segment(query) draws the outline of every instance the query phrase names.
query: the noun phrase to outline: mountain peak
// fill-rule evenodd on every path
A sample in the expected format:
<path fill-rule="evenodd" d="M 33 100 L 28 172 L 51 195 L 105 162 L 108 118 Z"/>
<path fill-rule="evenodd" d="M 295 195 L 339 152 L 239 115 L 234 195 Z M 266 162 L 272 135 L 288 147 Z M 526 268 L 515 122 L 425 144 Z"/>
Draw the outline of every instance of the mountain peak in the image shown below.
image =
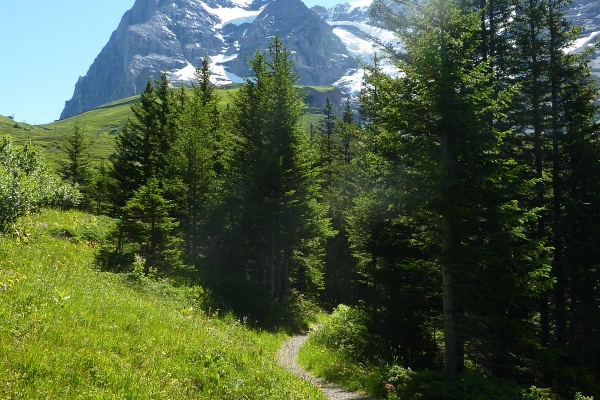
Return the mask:
<path fill-rule="evenodd" d="M 258 47 L 266 49 L 270 38 L 277 34 L 285 41 L 295 63 L 296 71 L 301 75 L 301 84 L 314 85 L 331 84 L 351 68 L 357 67 L 353 57 L 349 57 L 345 46 L 329 24 L 313 12 L 300 0 L 137 0 L 132 8 L 125 13 L 119 25 L 86 74 L 76 84 L 73 98 L 66 102 L 61 119 L 83 112 L 108 102 L 140 93 L 149 79 L 157 79 L 163 69 L 169 71 L 172 79 L 186 82 L 193 77 L 194 67 L 200 65 L 205 54 L 211 58 L 215 81 L 220 84 L 240 81 L 251 72 L 244 56 L 251 57 Z"/>

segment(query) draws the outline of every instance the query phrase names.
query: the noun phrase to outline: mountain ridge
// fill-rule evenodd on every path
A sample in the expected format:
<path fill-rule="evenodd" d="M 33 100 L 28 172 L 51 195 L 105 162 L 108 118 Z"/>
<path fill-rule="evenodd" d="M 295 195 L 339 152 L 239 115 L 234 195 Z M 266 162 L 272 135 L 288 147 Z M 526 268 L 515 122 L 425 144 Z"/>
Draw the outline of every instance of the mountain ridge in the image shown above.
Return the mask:
<path fill-rule="evenodd" d="M 244 57 L 251 57 L 259 45 L 264 51 L 270 37 L 279 34 L 286 43 L 301 77 L 299 83 L 305 85 L 330 84 L 349 69 L 357 66 L 355 60 L 347 55 L 345 47 L 340 38 L 333 33 L 333 28 L 309 9 L 299 0 L 244 1 L 218 0 L 137 0 L 132 8 L 124 14 L 119 25 L 84 77 L 80 77 L 76 84 L 72 99 L 67 101 L 60 120 L 115 100 L 140 93 L 149 79 L 156 79 L 163 70 L 169 71 L 171 80 L 178 82 L 188 82 L 193 76 L 194 66 L 199 65 L 205 54 L 211 58 L 215 82 L 220 84 L 241 82 L 243 77 L 249 76 L 251 72 Z"/>
<path fill-rule="evenodd" d="M 368 64 L 377 48 L 369 36 L 377 36 L 386 43 L 395 40 L 392 33 L 368 25 L 368 9 L 372 0 L 360 0 L 331 7 L 315 6 L 310 9 L 299 0 L 137 0 L 131 9 L 126 12 L 105 46 L 96 58 L 85 76 L 78 79 L 71 99 L 66 102 L 60 119 L 65 119 L 103 104 L 140 93 L 149 79 L 157 79 L 162 70 L 168 71 L 170 80 L 176 84 L 187 83 L 193 79 L 195 70 L 205 55 L 210 57 L 214 83 L 219 85 L 241 82 L 252 73 L 245 58 L 251 58 L 257 49 L 266 50 L 270 38 L 277 34 L 285 41 L 291 54 L 302 85 L 336 85 L 345 96 L 356 94 L 360 89 L 363 71 L 355 60 Z M 575 0 L 567 10 L 569 20 L 584 27 L 578 39 L 567 51 L 580 52 L 600 39 L 600 6 L 593 0 Z M 600 58 L 597 54 L 590 64 L 594 74 L 600 77 Z M 380 65 L 386 73 L 396 73 L 394 65 L 384 62 Z"/>

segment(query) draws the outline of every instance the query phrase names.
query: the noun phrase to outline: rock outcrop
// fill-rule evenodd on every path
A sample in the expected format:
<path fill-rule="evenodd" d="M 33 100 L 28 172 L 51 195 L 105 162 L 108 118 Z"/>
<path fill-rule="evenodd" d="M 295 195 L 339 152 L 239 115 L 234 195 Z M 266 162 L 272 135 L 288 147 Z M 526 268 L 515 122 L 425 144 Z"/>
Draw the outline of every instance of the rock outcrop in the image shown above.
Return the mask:
<path fill-rule="evenodd" d="M 78 79 L 72 99 L 66 102 L 61 118 L 65 118 L 96 107 L 102 104 L 140 93 L 149 79 L 156 79 L 163 70 L 169 71 L 171 81 L 187 82 L 193 78 L 194 69 L 205 55 L 211 56 L 214 79 L 217 84 L 239 82 L 251 73 L 245 57 L 252 57 L 257 47 L 265 51 L 270 39 L 277 35 L 286 42 L 303 85 L 324 85 L 333 84 L 340 88 L 344 96 L 354 95 L 360 90 L 363 72 L 356 64 L 356 58 L 369 63 L 373 54 L 379 51 L 370 38 L 374 36 L 387 43 L 393 43 L 397 38 L 390 32 L 367 25 L 369 0 L 360 0 L 327 8 L 318 5 L 309 10 L 301 0 L 138 0 L 123 17 L 118 27 L 85 76 Z M 575 0 L 567 13 L 570 20 L 584 27 L 580 37 L 569 51 L 578 52 L 600 39 L 600 7 L 596 0 Z M 381 65 L 385 73 L 398 73 L 393 65 L 384 61 Z M 596 75 L 600 77 L 600 58 L 596 57 L 591 65 Z"/>
<path fill-rule="evenodd" d="M 199 64 L 205 55 L 211 56 L 216 83 L 240 82 L 243 77 L 252 75 L 244 56 L 251 57 L 259 45 L 264 51 L 270 39 L 277 34 L 285 41 L 293 56 L 296 70 L 300 75 L 300 83 L 308 85 L 331 84 L 349 69 L 356 66 L 355 60 L 348 56 L 346 49 L 340 38 L 333 33 L 333 28 L 304 5 L 301 0 L 168 0 L 137 0 L 131 10 L 127 11 L 107 44 L 94 61 L 85 77 L 79 77 L 72 99 L 66 102 L 61 119 L 83 112 L 109 102 L 140 93 L 144 89 L 148 79 L 157 79 L 163 69 L 171 73 L 171 80 L 187 82 L 193 77 L 194 66 Z"/>

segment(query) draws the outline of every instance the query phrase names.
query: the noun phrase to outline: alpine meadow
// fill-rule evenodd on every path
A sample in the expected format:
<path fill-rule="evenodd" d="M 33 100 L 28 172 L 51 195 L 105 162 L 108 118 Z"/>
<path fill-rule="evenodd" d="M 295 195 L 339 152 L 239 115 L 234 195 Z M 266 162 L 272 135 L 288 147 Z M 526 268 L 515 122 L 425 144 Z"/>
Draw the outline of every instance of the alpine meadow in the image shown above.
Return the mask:
<path fill-rule="evenodd" d="M 0 117 L 0 371 L 0 399 L 343 399 L 282 367 L 280 348 L 289 337 L 309 333 L 297 356 L 300 368 L 363 398 L 397 400 L 592 400 L 600 397 L 600 93 L 591 68 L 596 46 L 572 52 L 582 29 L 566 18 L 570 0 L 375 0 L 368 9 L 370 29 L 379 49 L 369 64 L 359 61 L 362 84 L 359 92 L 335 99 L 336 87 L 302 86 L 295 50 L 278 33 L 246 60 L 251 76 L 231 86 L 216 86 L 213 60 L 204 54 L 188 87 L 170 80 L 169 72 L 148 80 L 141 93 L 48 125 L 33 126 Z M 308 91 L 325 97 L 318 108 L 305 104 Z M 266 20 L 262 8 L 251 11 Z"/>

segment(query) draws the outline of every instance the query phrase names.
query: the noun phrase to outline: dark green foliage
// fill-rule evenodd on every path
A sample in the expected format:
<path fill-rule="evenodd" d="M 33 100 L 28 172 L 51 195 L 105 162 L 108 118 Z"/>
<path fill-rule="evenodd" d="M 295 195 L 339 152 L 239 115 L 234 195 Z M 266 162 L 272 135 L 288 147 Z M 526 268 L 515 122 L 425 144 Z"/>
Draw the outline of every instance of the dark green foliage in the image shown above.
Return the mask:
<path fill-rule="evenodd" d="M 555 398 L 549 389 L 541 389 L 534 386 L 528 389 L 524 389 L 513 383 L 494 378 L 489 378 L 470 373 L 461 374 L 458 378 L 446 372 L 428 371 L 417 372 L 397 366 L 390 369 L 386 381 L 386 387 L 391 392 L 388 398 L 394 400 L 398 399 L 407 400 L 417 399 L 428 400 L 454 400 L 458 399 L 481 400 L 550 400 Z"/>
<path fill-rule="evenodd" d="M 562 392 L 572 394 L 575 386 L 598 393 L 597 383 L 591 384 L 590 375 L 599 378 L 596 367 L 599 353 L 598 347 L 591 343 L 598 343 L 598 323 L 593 313 L 580 314 L 582 310 L 598 305 L 589 295 L 591 288 L 599 285 L 596 273 L 595 234 L 588 230 L 597 213 L 595 203 L 596 183 L 588 178 L 598 170 L 598 128 L 595 122 L 598 115 L 598 84 L 591 78 L 588 66 L 593 49 L 578 53 L 564 52 L 576 38 L 581 29 L 566 22 L 565 12 L 571 1 L 537 1 L 517 3 L 518 16 L 512 28 L 516 46 L 511 58 L 512 74 L 521 86 L 521 93 L 513 107 L 514 121 L 524 145 L 513 150 L 530 175 L 538 179 L 534 191 L 524 193 L 523 203 L 532 208 L 537 207 L 542 209 L 539 220 L 530 228 L 530 236 L 546 238 L 553 247 L 549 254 L 552 261 L 552 276 L 556 284 L 540 297 L 539 306 L 541 328 L 540 337 L 543 344 L 553 351 L 564 354 L 555 372 L 547 371 L 546 382 L 550 382 Z M 579 372 L 563 374 L 563 370 L 574 368 Z M 590 366 L 587 374 L 584 365 Z M 512 143 L 519 143 L 516 137 Z M 585 232 L 585 239 L 579 234 Z M 581 379 L 567 378 L 577 376 Z"/>
<path fill-rule="evenodd" d="M 333 105 L 327 96 L 326 103 L 322 110 L 323 116 L 317 128 L 317 139 L 320 163 L 324 171 L 324 181 L 323 185 L 326 187 L 330 186 L 332 178 L 331 173 L 331 165 L 335 158 L 336 158 L 338 145 L 334 133 L 334 128 L 336 124 L 337 117 L 333 109 Z"/>
<path fill-rule="evenodd" d="M 76 121 L 71 132 L 66 137 L 66 142 L 63 147 L 67 159 L 63 162 L 61 170 L 64 179 L 70 181 L 73 186 L 78 186 L 82 188 L 85 195 L 85 189 L 90 180 L 90 159 L 87 153 L 88 141 L 85 135 L 84 128 Z"/>
<path fill-rule="evenodd" d="M 170 181 L 172 197 L 177 200 L 176 212 L 182 223 L 181 227 L 183 232 L 186 254 L 191 257 L 198 257 L 205 253 L 209 227 L 214 221 L 214 216 L 220 196 L 219 190 L 222 186 L 217 173 L 222 172 L 227 143 L 220 136 L 220 112 L 217 107 L 218 100 L 214 86 L 210 81 L 210 71 L 207 59 L 204 59 L 202 69 L 197 69 L 196 75 L 197 81 L 192 90 L 192 95 L 188 96 L 182 91 L 177 102 L 181 105 L 177 139 L 173 145 L 170 162 L 172 166 Z"/>
<path fill-rule="evenodd" d="M 109 175 L 106 164 L 105 159 L 102 159 L 99 169 L 92 175 L 87 191 L 87 197 L 90 203 L 90 206 L 96 214 L 100 215 L 108 210 L 110 205 L 109 201 L 110 199 L 110 195 L 109 191 L 111 187 Z"/>
<path fill-rule="evenodd" d="M 119 236 L 119 247 L 123 248 L 130 243 L 136 246 L 135 252 L 143 263 L 145 275 L 155 270 L 159 275 L 165 275 L 172 271 L 175 271 L 182 266 L 181 260 L 180 239 L 174 236 L 174 230 L 179 224 L 175 219 L 169 216 L 170 210 L 175 206 L 163 197 L 163 191 L 159 188 L 157 179 L 151 179 L 148 183 L 134 192 L 134 196 L 129 200 L 123 208 L 123 214 L 118 224 Z"/>
<path fill-rule="evenodd" d="M 154 168 L 154 160 L 157 149 L 157 141 L 155 137 L 157 130 L 156 112 L 158 107 L 154 92 L 154 87 L 149 81 L 139 101 L 134 103 L 131 107 L 136 120 L 129 120 L 117 135 L 114 155 L 111 159 L 112 163 L 111 176 L 115 182 L 115 187 L 111 194 L 113 204 L 118 207 L 122 207 L 131 196 L 135 190 L 148 181 Z"/>
<path fill-rule="evenodd" d="M 226 269 L 221 266 L 201 262 L 199 270 L 200 280 L 210 291 L 210 306 L 212 311 L 217 310 L 221 312 L 232 313 L 251 327 L 272 330 L 284 330 L 291 333 L 306 332 L 320 308 L 313 300 L 293 289 L 285 299 L 271 299 L 270 295 L 265 288 L 247 275 Z"/>
<path fill-rule="evenodd" d="M 320 285 L 321 253 L 322 240 L 328 233 L 328 224 L 317 201 L 319 195 L 316 171 L 309 149 L 308 139 L 300 127 L 300 118 L 302 114 L 302 94 L 295 84 L 298 78 L 292 71 L 292 63 L 283 43 L 277 38 L 270 43 L 268 54 L 257 52 L 250 63 L 255 77 L 247 80 L 233 100 L 230 114 L 231 122 L 230 128 L 239 139 L 232 162 L 232 212 L 229 217 L 231 228 L 229 236 L 229 262 L 231 267 L 249 274 L 254 280 L 265 284 L 272 298 L 288 296 L 293 281 L 300 291 L 313 290 Z"/>
<path fill-rule="evenodd" d="M 321 170 L 321 184 L 323 188 L 323 203 L 328 207 L 328 215 L 336 234 L 328 239 L 325 248 L 325 262 L 324 277 L 326 289 L 325 300 L 332 308 L 339 303 L 356 304 L 363 294 L 357 271 L 357 260 L 350 247 L 346 217 L 346 212 L 353 207 L 353 200 L 356 194 L 356 183 L 361 173 L 360 166 L 352 161 L 357 152 L 361 130 L 354 122 L 353 113 L 350 102 L 348 97 L 342 119 L 337 119 L 333 113 L 332 104 L 327 102 L 323 110 L 324 115 L 319 124 L 321 134 L 317 138 L 317 153 Z"/>
<path fill-rule="evenodd" d="M 162 72 L 160 80 L 155 82 L 156 86 L 151 82 L 148 83 L 140 99 L 131 106 L 135 118 L 129 119 L 117 136 L 115 152 L 111 159 L 113 166 L 110 176 L 114 179 L 115 185 L 112 195 L 114 205 L 121 207 L 133 194 L 140 186 L 144 185 L 153 177 L 160 179 L 167 177 L 170 165 L 169 157 L 172 145 L 177 142 L 177 121 L 179 117 L 179 112 L 176 106 L 175 95 L 169 88 L 166 72 Z"/>
<path fill-rule="evenodd" d="M 388 175 L 395 182 L 388 193 L 396 195 L 388 200 L 386 208 L 396 215 L 391 236 L 387 231 L 383 238 L 405 238 L 399 249 L 404 256 L 400 263 L 410 266 L 426 266 L 422 271 L 437 269 L 441 275 L 446 362 L 446 368 L 455 374 L 463 369 L 463 357 L 495 374 L 506 374 L 505 368 L 517 360 L 508 360 L 510 354 L 525 354 L 525 344 L 534 337 L 533 310 L 528 308 L 544 286 L 547 270 L 539 258 L 542 245 L 523 236 L 525 225 L 536 216 L 520 208 L 516 200 L 519 193 L 529 187 L 515 162 L 501 154 L 505 133 L 489 122 L 501 118 L 507 98 L 498 96 L 490 82 L 490 63 L 473 56 L 478 46 L 478 15 L 450 1 L 431 1 L 408 15 L 409 28 L 397 31 L 407 54 L 396 66 L 405 73 L 403 77 L 394 79 L 382 76 L 376 69 L 366 82 L 372 87 L 363 94 L 364 110 L 370 111 L 377 147 L 373 152 L 380 155 L 382 166 L 396 176 Z M 369 270 L 378 271 L 378 259 L 372 256 Z M 508 89 L 501 96 L 511 96 Z"/>

